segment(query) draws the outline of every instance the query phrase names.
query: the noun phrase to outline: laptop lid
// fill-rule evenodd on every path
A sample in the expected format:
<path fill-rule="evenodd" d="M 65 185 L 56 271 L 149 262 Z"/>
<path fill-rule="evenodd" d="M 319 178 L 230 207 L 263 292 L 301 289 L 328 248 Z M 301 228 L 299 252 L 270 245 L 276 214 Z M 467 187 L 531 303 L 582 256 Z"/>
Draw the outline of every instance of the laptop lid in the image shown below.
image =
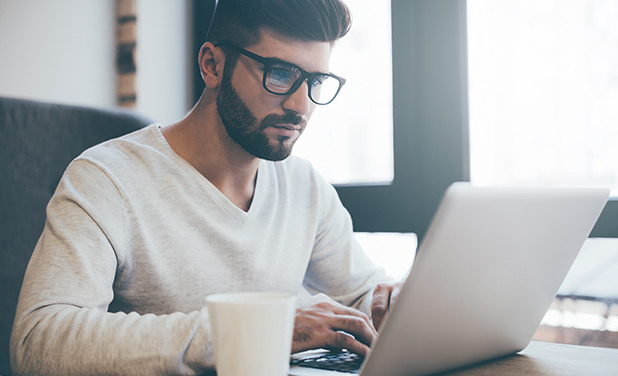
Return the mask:
<path fill-rule="evenodd" d="M 447 370 L 514 353 L 526 347 L 550 305 L 569 269 L 607 201 L 609 189 L 577 188 L 477 187 L 466 183 L 456 183 L 448 188 L 418 251 L 411 271 L 395 304 L 392 308 L 360 372 L 362 376 L 378 375 L 383 376 L 423 375 Z M 290 374 L 333 374 L 316 370 L 305 373 L 295 368 Z"/>
<path fill-rule="evenodd" d="M 609 196 L 609 189 L 573 188 L 476 187 L 466 183 L 454 183 L 447 191 L 419 249 L 410 274 L 362 370 L 361 375 L 418 375 L 442 371 L 514 353 L 526 347 L 544 316 L 581 247 L 589 235 Z"/>

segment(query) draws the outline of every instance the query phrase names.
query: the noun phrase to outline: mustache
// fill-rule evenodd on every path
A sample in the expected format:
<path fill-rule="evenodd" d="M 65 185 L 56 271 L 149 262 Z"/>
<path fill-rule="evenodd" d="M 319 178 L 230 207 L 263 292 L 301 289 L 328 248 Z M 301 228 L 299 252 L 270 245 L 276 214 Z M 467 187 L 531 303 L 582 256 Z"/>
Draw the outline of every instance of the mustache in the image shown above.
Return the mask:
<path fill-rule="evenodd" d="M 268 115 L 262 120 L 260 125 L 260 129 L 265 129 L 271 126 L 274 126 L 280 124 L 286 124 L 299 125 L 303 128 L 305 127 L 307 122 L 305 118 L 299 115 L 294 113 L 288 112 L 283 115 L 273 114 Z"/>

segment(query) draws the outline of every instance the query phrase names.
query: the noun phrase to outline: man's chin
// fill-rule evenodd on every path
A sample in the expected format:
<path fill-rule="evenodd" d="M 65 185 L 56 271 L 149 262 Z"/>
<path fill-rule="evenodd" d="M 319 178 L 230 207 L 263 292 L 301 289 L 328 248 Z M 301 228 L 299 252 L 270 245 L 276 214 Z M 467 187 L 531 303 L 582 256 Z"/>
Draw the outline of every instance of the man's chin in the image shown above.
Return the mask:
<path fill-rule="evenodd" d="M 263 159 L 275 162 L 284 160 L 290 156 L 291 154 L 291 149 L 280 149 L 276 150 L 271 150 L 270 152 L 262 154 L 261 160 L 262 159 Z"/>
<path fill-rule="evenodd" d="M 249 153 L 257 158 L 272 161 L 280 161 L 286 159 L 291 155 L 293 147 L 299 136 L 299 134 L 295 134 L 294 137 L 289 137 L 281 135 L 273 135 L 269 132 L 262 132 L 262 133 L 251 138 L 236 138 L 237 142 Z M 244 142 L 238 142 L 239 141 L 246 141 Z"/>
<path fill-rule="evenodd" d="M 251 153 L 259 158 L 271 161 L 281 161 L 287 158 L 291 155 L 294 141 L 287 139 L 289 140 L 278 140 L 273 143 L 268 146 L 270 147 Z"/>

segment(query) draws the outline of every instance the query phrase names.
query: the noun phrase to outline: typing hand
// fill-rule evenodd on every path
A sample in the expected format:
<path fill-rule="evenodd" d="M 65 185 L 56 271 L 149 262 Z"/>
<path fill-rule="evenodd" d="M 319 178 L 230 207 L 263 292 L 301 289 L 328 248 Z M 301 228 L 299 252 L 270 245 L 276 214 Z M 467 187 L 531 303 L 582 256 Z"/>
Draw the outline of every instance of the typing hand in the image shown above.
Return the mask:
<path fill-rule="evenodd" d="M 319 294 L 299 302 L 296 313 L 292 349 L 293 353 L 311 349 L 324 348 L 336 350 L 345 349 L 365 356 L 369 351 L 369 346 L 376 337 L 377 333 L 370 320 L 364 313 L 340 304 L 323 294 Z"/>
<path fill-rule="evenodd" d="M 378 284 L 374 290 L 371 306 L 371 313 L 373 324 L 377 331 L 379 328 L 388 311 L 390 306 L 394 304 L 401 288 L 403 286 L 403 282 L 394 282 L 390 283 L 384 283 Z"/>

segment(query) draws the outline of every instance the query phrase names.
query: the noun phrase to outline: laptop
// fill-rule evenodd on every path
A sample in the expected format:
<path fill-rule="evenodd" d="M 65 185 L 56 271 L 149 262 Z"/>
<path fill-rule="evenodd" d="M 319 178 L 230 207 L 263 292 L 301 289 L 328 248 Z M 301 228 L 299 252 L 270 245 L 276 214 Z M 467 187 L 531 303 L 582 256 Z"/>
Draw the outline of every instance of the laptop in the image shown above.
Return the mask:
<path fill-rule="evenodd" d="M 395 376 L 426 375 L 466 366 L 515 353 L 527 346 L 544 316 L 580 249 L 590 233 L 609 197 L 609 189 L 595 188 L 480 187 L 466 183 L 455 183 L 448 188 L 419 248 L 410 272 L 397 300 L 387 316 L 368 356 L 361 362 L 360 376 Z M 306 367 L 298 364 L 314 365 L 318 363 L 315 352 L 295 354 L 289 375 L 351 375 L 347 373 Z"/>

